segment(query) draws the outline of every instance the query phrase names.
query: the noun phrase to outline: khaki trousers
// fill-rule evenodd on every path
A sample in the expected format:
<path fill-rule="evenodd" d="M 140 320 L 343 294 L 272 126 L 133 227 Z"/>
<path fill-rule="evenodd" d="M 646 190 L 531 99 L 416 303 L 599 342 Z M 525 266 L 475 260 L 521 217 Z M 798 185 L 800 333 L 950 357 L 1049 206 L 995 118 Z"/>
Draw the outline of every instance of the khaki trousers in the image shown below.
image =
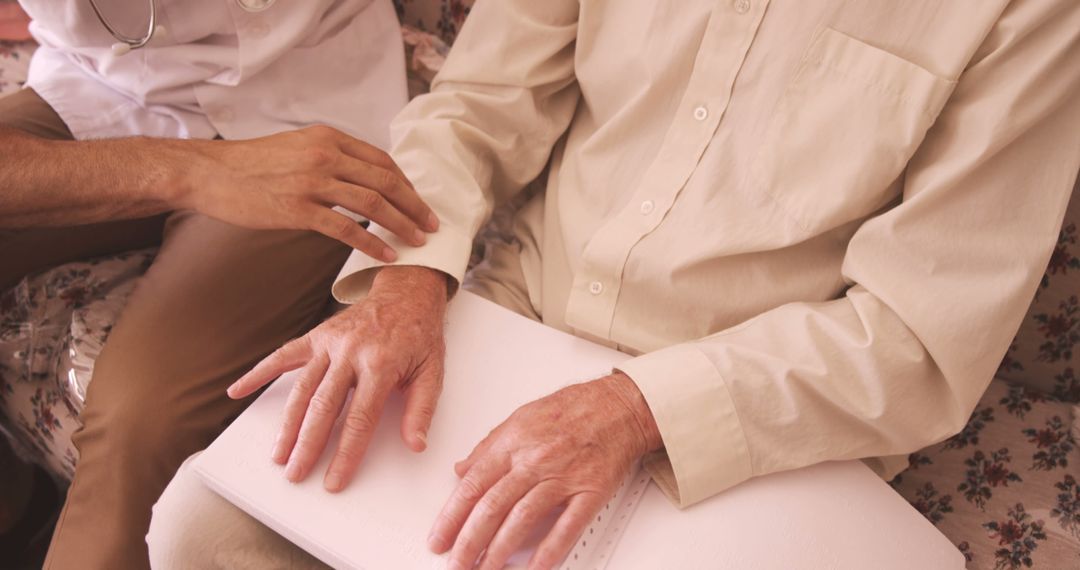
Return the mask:
<path fill-rule="evenodd" d="M 137 569 L 149 566 L 145 539 L 154 503 L 184 459 L 207 445 L 247 403 L 228 400 L 224 389 L 269 352 L 313 326 L 324 310 L 332 280 L 350 252 L 347 247 L 313 232 L 255 231 L 238 228 L 188 211 L 156 217 L 67 228 L 0 230 L 0 287 L 7 287 L 28 273 L 72 260 L 160 244 L 158 257 L 137 286 L 95 366 L 81 420 L 85 426 L 72 437 L 81 457 L 47 556 L 46 569 Z M 0 125 L 23 129 L 40 137 L 72 138 L 58 115 L 30 89 L 0 100 Z"/>

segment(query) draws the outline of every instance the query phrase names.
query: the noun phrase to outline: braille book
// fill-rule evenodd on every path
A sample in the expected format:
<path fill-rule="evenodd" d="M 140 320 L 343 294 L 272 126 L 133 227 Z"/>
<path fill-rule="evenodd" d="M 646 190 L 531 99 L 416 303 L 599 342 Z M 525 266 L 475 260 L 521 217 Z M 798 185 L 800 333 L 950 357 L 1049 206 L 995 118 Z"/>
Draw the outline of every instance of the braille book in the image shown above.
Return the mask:
<path fill-rule="evenodd" d="M 374 569 L 444 568 L 447 557 L 431 553 L 426 546 L 428 531 L 458 482 L 452 466 L 517 407 L 568 385 L 602 376 L 630 356 L 546 327 L 462 290 L 452 302 L 448 313 L 446 374 L 443 393 L 429 434 L 426 452 L 410 453 L 399 438 L 400 395 L 391 398 L 361 467 L 349 487 L 337 495 L 324 492 L 321 482 L 337 440 L 337 430 L 313 474 L 299 484 L 289 483 L 270 455 L 292 379 L 287 373 L 266 391 L 195 461 L 195 470 L 212 489 L 291 541 L 333 567 Z M 561 566 L 563 570 L 646 568 L 963 568 L 963 557 L 944 536 L 860 462 L 831 463 L 753 480 L 685 510 L 676 509 L 640 469 L 635 469 L 582 536 Z M 511 561 L 511 567 L 522 567 L 558 513 L 553 513 Z"/>

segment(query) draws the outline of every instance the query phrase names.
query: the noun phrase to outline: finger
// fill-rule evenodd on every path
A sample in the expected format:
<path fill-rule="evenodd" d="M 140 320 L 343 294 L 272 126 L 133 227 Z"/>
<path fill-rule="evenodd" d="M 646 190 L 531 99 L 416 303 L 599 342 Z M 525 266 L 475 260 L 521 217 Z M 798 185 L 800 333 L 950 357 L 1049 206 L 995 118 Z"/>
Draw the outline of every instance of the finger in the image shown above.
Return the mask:
<path fill-rule="evenodd" d="M 304 214 L 308 220 L 309 228 L 339 241 L 376 259 L 389 263 L 397 259 L 397 253 L 382 240 L 370 233 L 352 219 L 328 208 L 313 207 L 306 210 Z"/>
<path fill-rule="evenodd" d="M 541 483 L 532 489 L 513 506 L 488 546 L 479 566 L 481 570 L 497 570 L 503 568 L 509 559 L 521 546 L 530 535 L 535 527 L 566 498 L 553 484 Z"/>
<path fill-rule="evenodd" d="M 434 552 L 440 554 L 447 551 L 454 543 L 458 534 L 474 507 L 487 491 L 492 486 L 509 471 L 509 463 L 503 459 L 479 463 L 463 477 L 438 516 L 428 539 L 429 548 Z"/>
<path fill-rule="evenodd" d="M 334 364 L 329 369 L 327 374 L 309 401 L 293 451 L 285 471 L 286 478 L 296 483 L 305 478 L 326 447 L 333 427 L 339 415 L 354 381 L 354 373 L 347 365 Z"/>
<path fill-rule="evenodd" d="M 268 383 L 286 372 L 296 369 L 305 364 L 312 357 L 311 342 L 307 335 L 286 344 L 268 356 L 260 362 L 250 371 L 240 378 L 227 389 L 228 396 L 233 399 L 241 399 L 253 393 Z"/>
<path fill-rule="evenodd" d="M 291 453 L 296 443 L 298 435 L 310 401 L 327 372 L 329 365 L 329 359 L 325 356 L 310 362 L 298 375 L 291 390 L 283 411 L 283 419 L 271 458 L 278 464 L 285 464 Z"/>
<path fill-rule="evenodd" d="M 553 568 L 565 559 L 584 531 L 601 510 L 606 498 L 598 494 L 579 494 L 571 498 L 567 508 L 558 519 L 548 535 L 543 539 L 530 560 L 528 568 L 532 570 Z"/>
<path fill-rule="evenodd" d="M 379 420 L 393 382 L 383 382 L 372 372 L 359 378 L 356 391 L 343 425 L 341 438 L 337 450 L 324 478 L 324 488 L 331 492 L 340 491 L 350 481 L 362 460 Z"/>
<path fill-rule="evenodd" d="M 437 218 L 431 209 L 396 167 L 391 168 L 346 156 L 345 160 L 341 161 L 340 171 L 336 173 L 337 177 L 346 182 L 375 190 L 418 225 L 429 231 L 435 231 L 437 227 Z"/>
<path fill-rule="evenodd" d="M 512 508 L 534 486 L 534 482 L 515 472 L 501 479 L 490 488 L 472 510 L 455 540 L 449 563 L 449 568 L 474 568 L 478 557 L 487 547 Z"/>
<path fill-rule="evenodd" d="M 477 460 L 485 455 L 491 439 L 494 432 L 491 432 L 474 448 L 466 458 L 456 463 L 454 467 L 456 474 L 460 477 L 464 477 L 471 469 Z"/>
<path fill-rule="evenodd" d="M 394 172 L 411 188 L 412 184 L 389 154 L 375 146 L 340 132 L 341 135 L 338 140 L 339 148 L 345 154 L 361 161 L 372 164 Z"/>
<path fill-rule="evenodd" d="M 416 452 L 424 451 L 427 444 L 427 434 L 433 418 L 442 389 L 442 380 L 443 372 L 441 364 L 432 363 L 423 368 L 405 390 L 404 411 L 401 424 L 401 437 L 409 448 Z"/>
<path fill-rule="evenodd" d="M 362 215 L 382 226 L 412 245 L 421 246 L 426 242 L 426 234 L 413 222 L 376 190 L 336 181 L 320 187 L 318 194 L 321 199 L 333 206 L 341 206 L 349 210 Z"/>

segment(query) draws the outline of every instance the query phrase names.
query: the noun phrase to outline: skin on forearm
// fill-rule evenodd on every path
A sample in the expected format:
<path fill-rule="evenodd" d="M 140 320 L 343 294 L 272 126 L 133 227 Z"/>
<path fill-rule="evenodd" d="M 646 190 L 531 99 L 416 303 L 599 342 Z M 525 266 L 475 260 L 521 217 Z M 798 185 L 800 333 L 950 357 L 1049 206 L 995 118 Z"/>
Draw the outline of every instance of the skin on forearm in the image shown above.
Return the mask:
<path fill-rule="evenodd" d="M 182 190 L 179 183 L 184 165 L 191 166 L 189 146 L 198 142 L 140 137 L 91 141 L 56 141 L 39 138 L 16 129 L 0 127 L 0 189 L 0 227 L 62 226 L 150 216 L 169 210 L 174 196 Z"/>
<path fill-rule="evenodd" d="M 384 289 L 390 290 L 404 288 L 417 289 L 433 294 L 431 298 L 447 301 L 451 278 L 443 272 L 423 266 L 386 266 L 381 268 L 375 276 L 372 285 L 372 292 Z"/>

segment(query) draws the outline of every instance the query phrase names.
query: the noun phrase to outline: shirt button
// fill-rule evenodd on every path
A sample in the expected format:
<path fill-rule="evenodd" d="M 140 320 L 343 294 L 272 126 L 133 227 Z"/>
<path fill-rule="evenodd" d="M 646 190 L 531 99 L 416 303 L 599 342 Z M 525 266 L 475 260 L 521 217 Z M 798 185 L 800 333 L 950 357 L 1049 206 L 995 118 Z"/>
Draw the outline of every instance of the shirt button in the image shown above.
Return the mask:
<path fill-rule="evenodd" d="M 256 12 L 264 10 L 270 7 L 276 0 L 236 0 L 238 5 L 247 12 Z"/>
<path fill-rule="evenodd" d="M 693 114 L 694 118 L 699 121 L 704 121 L 708 116 L 708 112 L 707 108 L 703 106 L 700 106 L 694 109 Z"/>
<path fill-rule="evenodd" d="M 642 202 L 640 206 L 640 213 L 643 215 L 648 215 L 653 211 L 655 206 L 654 202 L 650 200 L 645 200 L 647 201 Z"/>
<path fill-rule="evenodd" d="M 751 4 L 749 0 L 735 0 L 734 4 L 734 8 L 736 12 L 740 14 L 744 14 L 750 10 Z"/>
<path fill-rule="evenodd" d="M 598 281 L 593 281 L 589 286 L 590 293 L 594 295 L 598 295 L 602 293 L 603 289 L 603 284 Z"/>

